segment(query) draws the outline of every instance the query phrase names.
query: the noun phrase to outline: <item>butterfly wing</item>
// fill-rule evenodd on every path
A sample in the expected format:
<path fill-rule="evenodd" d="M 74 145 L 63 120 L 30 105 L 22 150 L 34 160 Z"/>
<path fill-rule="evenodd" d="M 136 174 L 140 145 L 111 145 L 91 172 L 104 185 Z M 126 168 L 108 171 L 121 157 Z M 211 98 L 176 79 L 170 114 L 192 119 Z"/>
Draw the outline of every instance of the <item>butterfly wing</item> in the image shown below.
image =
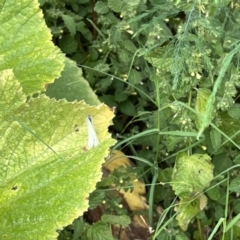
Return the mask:
<path fill-rule="evenodd" d="M 86 119 L 87 123 L 88 135 L 88 147 L 91 148 L 96 146 L 99 145 L 99 141 L 94 127 L 91 116 L 89 114 Z"/>

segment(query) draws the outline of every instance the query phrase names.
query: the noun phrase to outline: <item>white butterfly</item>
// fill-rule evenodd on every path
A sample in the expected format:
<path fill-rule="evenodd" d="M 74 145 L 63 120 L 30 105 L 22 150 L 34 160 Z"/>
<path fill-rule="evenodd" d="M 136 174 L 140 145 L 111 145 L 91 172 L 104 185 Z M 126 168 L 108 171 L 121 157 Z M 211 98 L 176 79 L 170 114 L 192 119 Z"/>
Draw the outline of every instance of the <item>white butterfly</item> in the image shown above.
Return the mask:
<path fill-rule="evenodd" d="M 93 124 L 92 120 L 91 115 L 88 115 L 86 118 L 87 123 L 88 135 L 88 147 L 91 148 L 96 146 L 99 145 L 99 141 L 94 127 Z"/>

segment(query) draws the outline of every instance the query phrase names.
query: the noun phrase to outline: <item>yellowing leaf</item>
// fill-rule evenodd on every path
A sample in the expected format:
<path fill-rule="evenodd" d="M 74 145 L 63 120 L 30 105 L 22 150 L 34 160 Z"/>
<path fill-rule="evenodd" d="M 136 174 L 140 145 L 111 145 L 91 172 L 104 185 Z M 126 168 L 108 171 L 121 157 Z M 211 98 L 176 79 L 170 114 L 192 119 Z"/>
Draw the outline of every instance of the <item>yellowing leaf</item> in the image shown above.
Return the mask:
<path fill-rule="evenodd" d="M 105 167 L 111 172 L 115 169 L 119 168 L 121 166 L 131 166 L 131 164 L 130 160 L 126 157 L 124 153 L 118 150 L 114 150 L 113 152 L 112 150 L 111 157 L 104 163 L 104 167 Z"/>
<path fill-rule="evenodd" d="M 211 159 L 208 155 L 204 154 L 197 154 L 190 156 L 180 154 L 182 155 L 176 159 L 176 162 L 174 167 L 172 179 L 171 183 L 170 183 L 177 196 L 181 199 L 185 199 L 190 197 L 196 193 L 202 192 L 205 188 L 209 186 L 210 183 L 213 178 L 213 170 L 214 166 L 211 163 Z"/>
<path fill-rule="evenodd" d="M 144 210 L 148 208 L 147 203 L 146 205 L 145 199 L 142 195 L 146 193 L 145 186 L 142 182 L 135 178 L 133 178 L 132 181 L 133 190 L 124 191 L 124 189 L 120 189 L 119 191 L 124 197 L 127 202 L 129 207 L 131 211 L 138 210 Z M 112 172 L 115 169 L 119 168 L 120 166 L 124 166 L 124 167 L 133 165 L 127 157 L 121 151 L 115 150 L 114 149 L 111 156 L 108 160 L 104 165 L 108 170 Z"/>
<path fill-rule="evenodd" d="M 193 200 L 189 199 L 185 199 L 180 201 L 179 205 L 175 208 L 175 212 L 176 210 L 178 214 L 176 218 L 178 221 L 179 226 L 185 231 L 187 230 L 188 226 L 188 225 L 193 217 L 194 217 L 202 210 L 206 207 L 207 203 L 207 198 L 205 195 L 201 195 L 201 196 Z"/>
<path fill-rule="evenodd" d="M 199 204 L 200 210 L 203 210 L 207 205 L 208 200 L 206 196 L 205 195 L 201 195 L 199 200 Z"/>

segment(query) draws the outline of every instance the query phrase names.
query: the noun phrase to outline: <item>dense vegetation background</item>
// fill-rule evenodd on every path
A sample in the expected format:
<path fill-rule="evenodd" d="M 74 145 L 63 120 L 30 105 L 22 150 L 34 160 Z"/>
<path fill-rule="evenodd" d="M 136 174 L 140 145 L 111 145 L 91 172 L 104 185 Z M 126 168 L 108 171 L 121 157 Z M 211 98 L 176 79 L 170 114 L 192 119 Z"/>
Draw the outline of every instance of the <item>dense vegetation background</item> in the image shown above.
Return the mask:
<path fill-rule="evenodd" d="M 238 102 L 240 80 L 239 76 L 240 24 L 240 6 L 238 1 L 202 1 L 112 0 L 92 1 L 82 0 L 50 1 L 39 0 L 44 13 L 45 20 L 52 33 L 54 43 L 82 68 L 84 75 L 101 101 L 112 107 L 116 107 L 113 124 L 110 130 L 114 138 L 119 141 L 116 147 L 129 156 L 136 167 L 115 170 L 100 182 L 96 191 L 90 198 L 90 205 L 92 209 L 99 205 L 102 212 L 93 226 L 89 225 L 93 220 L 89 221 L 89 214 L 96 215 L 94 211 L 79 219 L 59 233 L 59 239 L 112 239 L 105 233 L 110 230 L 107 224 L 112 223 L 112 233 L 116 238 L 125 239 L 113 226 L 125 225 L 124 216 L 132 216 L 132 212 L 120 207 L 122 197 L 114 192 L 113 187 L 128 190 L 133 187 L 132 176 L 138 176 L 146 186 L 146 196 L 149 208 L 140 208 L 135 213 L 145 217 L 145 224 L 139 224 L 137 230 L 132 226 L 129 231 L 133 234 L 138 231 L 148 230 L 148 225 L 153 228 L 152 239 L 236 239 L 240 238 L 240 203 L 238 197 L 240 190 L 239 165 L 240 159 L 239 144 L 240 140 L 239 133 L 240 106 Z M 112 219 L 117 215 L 119 221 L 100 219 L 105 214 Z M 130 233 L 125 233 L 131 240 Z M 104 208 L 99 204 L 104 202 Z"/>

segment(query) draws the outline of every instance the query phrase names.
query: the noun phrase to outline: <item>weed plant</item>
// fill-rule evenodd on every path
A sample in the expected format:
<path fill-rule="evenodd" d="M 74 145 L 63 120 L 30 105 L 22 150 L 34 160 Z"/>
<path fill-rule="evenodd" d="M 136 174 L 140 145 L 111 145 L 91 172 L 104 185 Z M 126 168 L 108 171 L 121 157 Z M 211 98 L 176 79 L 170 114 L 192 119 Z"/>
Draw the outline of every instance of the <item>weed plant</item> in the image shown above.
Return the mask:
<path fill-rule="evenodd" d="M 238 197 L 240 190 L 239 166 L 240 158 L 240 141 L 239 130 L 240 108 L 238 101 L 240 81 L 239 69 L 240 31 L 240 6 L 238 1 L 169 1 L 144 0 L 124 1 L 109 0 L 95 1 L 76 0 L 56 2 L 48 0 L 40 2 L 45 15 L 45 20 L 52 32 L 54 42 L 83 69 L 86 78 L 101 100 L 111 107 L 116 107 L 116 116 L 110 130 L 115 138 L 119 140 L 114 149 L 121 149 L 136 165 L 136 171 L 139 178 L 144 180 L 147 188 L 148 212 L 148 221 L 153 230 L 152 239 L 238 239 L 240 235 L 240 203 Z M 79 239 L 77 232 L 83 233 L 84 223 L 82 217 L 60 233 L 59 239 Z M 98 203 L 103 201 L 110 190 L 104 190 L 100 182 L 98 191 L 99 195 Z M 119 200 L 115 199 L 115 208 L 111 211 L 123 215 L 127 213 L 118 209 Z M 157 211 L 159 206 L 162 210 L 161 215 Z"/>

